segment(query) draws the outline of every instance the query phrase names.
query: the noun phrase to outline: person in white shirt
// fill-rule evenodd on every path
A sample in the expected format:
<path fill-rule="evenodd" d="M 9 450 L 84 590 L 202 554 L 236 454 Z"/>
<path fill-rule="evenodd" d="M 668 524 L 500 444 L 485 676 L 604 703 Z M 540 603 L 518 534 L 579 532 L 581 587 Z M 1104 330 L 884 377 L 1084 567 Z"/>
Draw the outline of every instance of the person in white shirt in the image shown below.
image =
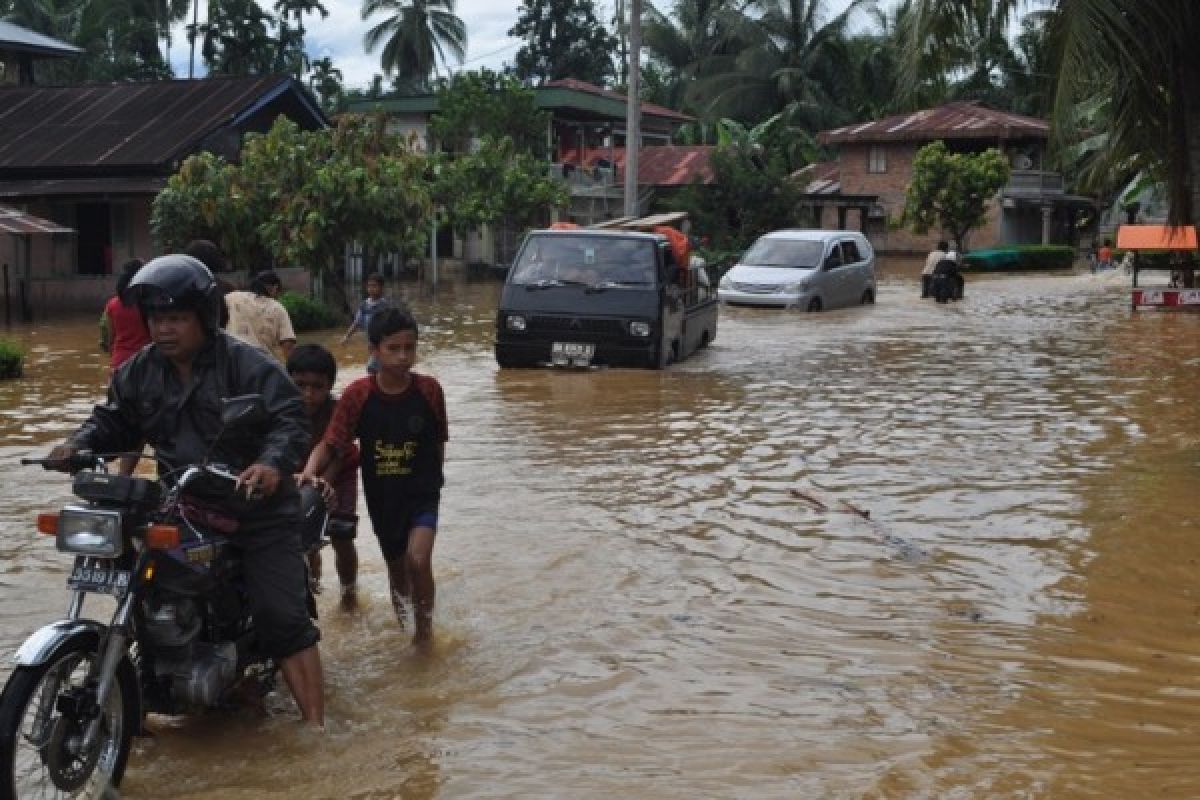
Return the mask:
<path fill-rule="evenodd" d="M 944 259 L 951 258 L 957 261 L 957 255 L 951 255 L 948 244 L 945 240 L 939 240 L 935 249 L 928 254 L 921 275 L 921 297 L 926 298 L 930 296 L 929 288 L 932 275 L 938 263 Z"/>
<path fill-rule="evenodd" d="M 250 291 L 243 290 L 230 292 L 224 297 L 229 316 L 226 328 L 227 332 L 256 347 L 285 361 L 296 343 L 296 336 L 287 309 L 276 299 L 282 290 L 282 282 L 274 271 L 269 270 L 257 273 L 252 281 Z"/>

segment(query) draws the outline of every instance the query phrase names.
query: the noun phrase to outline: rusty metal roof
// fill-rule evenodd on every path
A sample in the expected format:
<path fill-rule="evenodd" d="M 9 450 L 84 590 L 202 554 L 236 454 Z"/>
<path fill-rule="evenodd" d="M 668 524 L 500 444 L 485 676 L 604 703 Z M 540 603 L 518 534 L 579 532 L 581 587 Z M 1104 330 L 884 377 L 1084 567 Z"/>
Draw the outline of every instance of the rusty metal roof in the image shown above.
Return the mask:
<path fill-rule="evenodd" d="M 818 143 L 827 144 L 859 142 L 930 141 L 941 139 L 1048 139 L 1050 125 L 1044 120 L 991 109 L 971 103 L 951 103 L 938 107 L 823 131 L 818 134 Z"/>
<path fill-rule="evenodd" d="M 75 233 L 74 229 L 59 224 L 27 213 L 11 207 L 0 205 L 0 234 L 17 234 L 21 235 L 36 234 Z"/>
<path fill-rule="evenodd" d="M 324 124 L 324 116 L 299 85 L 286 75 L 57 87 L 0 87 L 0 175 L 6 170 L 37 171 L 51 169 L 123 169 L 162 166 L 196 149 L 205 137 L 226 126 L 235 126 L 290 91 Z"/>
<path fill-rule="evenodd" d="M 837 161 L 831 162 L 815 162 L 794 172 L 790 177 L 792 181 L 803 184 L 805 194 L 840 194 L 840 166 Z"/>
<path fill-rule="evenodd" d="M 638 169 L 638 185 L 669 187 L 683 187 L 698 181 L 704 184 L 711 184 L 715 178 L 710 161 L 714 146 L 684 146 L 667 145 L 663 146 L 644 146 L 639 150 Z M 591 167 L 615 161 L 614 166 L 623 170 L 625 163 L 625 148 L 586 148 L 583 152 L 582 164 Z M 570 150 L 563 154 L 563 162 L 580 163 L 578 151 Z"/>

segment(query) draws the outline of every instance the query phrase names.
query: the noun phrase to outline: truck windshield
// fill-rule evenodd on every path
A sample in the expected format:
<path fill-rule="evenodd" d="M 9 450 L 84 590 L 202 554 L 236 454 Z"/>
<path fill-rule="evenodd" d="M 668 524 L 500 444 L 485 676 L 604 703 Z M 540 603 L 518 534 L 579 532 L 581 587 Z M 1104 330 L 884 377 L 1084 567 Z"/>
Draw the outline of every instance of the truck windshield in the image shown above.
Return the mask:
<path fill-rule="evenodd" d="M 589 286 L 653 286 L 656 282 L 655 244 L 652 240 L 601 236 L 575 236 L 556 235 L 531 237 L 513 265 L 510 284 L 531 286 L 579 284 Z"/>
<path fill-rule="evenodd" d="M 747 266 L 788 267 L 810 269 L 820 266 L 824 243 L 817 241 L 811 241 L 762 238 L 755 242 L 742 258 L 740 263 Z"/>

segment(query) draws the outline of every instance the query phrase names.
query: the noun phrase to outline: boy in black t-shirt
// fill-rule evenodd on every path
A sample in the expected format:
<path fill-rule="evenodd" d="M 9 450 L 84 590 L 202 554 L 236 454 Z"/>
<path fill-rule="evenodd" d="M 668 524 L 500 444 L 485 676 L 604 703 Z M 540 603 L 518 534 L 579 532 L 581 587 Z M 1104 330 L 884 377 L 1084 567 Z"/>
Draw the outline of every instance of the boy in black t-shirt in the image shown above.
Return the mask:
<path fill-rule="evenodd" d="M 398 619 L 404 624 L 406 600 L 414 606 L 414 644 L 428 644 L 431 640 L 435 587 L 431 562 L 443 479 L 444 445 L 449 435 L 443 390 L 435 378 L 410 371 L 415 363 L 418 334 L 417 323 L 408 312 L 389 307 L 374 316 L 367 329 L 371 355 L 378 361 L 378 372 L 352 382 L 341 395 L 321 442 L 313 450 L 304 471 L 305 478 L 319 475 L 332 459 L 348 453 L 356 438 L 359 444 L 364 492 L 372 524 L 387 566 L 391 593 Z"/>

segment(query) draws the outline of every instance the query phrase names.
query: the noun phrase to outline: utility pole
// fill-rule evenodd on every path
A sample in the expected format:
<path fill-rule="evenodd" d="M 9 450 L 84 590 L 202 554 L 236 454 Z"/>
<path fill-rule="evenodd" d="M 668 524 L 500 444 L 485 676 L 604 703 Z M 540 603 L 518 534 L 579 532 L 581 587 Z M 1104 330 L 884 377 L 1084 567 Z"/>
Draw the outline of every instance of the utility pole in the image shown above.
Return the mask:
<path fill-rule="evenodd" d="M 640 128 L 640 70 L 641 18 L 642 0 L 629 0 L 629 60 L 627 88 L 627 113 L 624 192 L 624 216 L 638 216 L 638 168 L 641 139 Z"/>
<path fill-rule="evenodd" d="M 188 76 L 189 80 L 194 78 L 195 45 L 198 32 L 198 6 L 199 0 L 193 0 L 193 19 L 189 33 L 190 47 L 189 70 Z"/>

